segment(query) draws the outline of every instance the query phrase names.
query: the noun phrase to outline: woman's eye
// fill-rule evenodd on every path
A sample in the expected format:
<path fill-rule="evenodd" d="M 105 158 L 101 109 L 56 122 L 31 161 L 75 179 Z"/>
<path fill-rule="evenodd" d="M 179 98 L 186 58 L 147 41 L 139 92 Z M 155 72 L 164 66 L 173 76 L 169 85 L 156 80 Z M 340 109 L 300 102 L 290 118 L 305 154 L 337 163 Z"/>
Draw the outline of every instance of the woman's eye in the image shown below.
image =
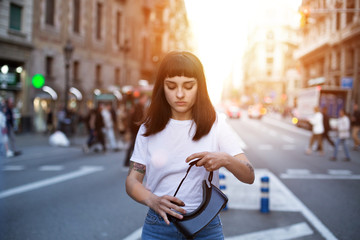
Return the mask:
<path fill-rule="evenodd" d="M 167 85 L 167 88 L 171 90 L 174 90 L 176 87 L 177 86 L 171 85 Z"/>
<path fill-rule="evenodd" d="M 190 90 L 193 88 L 193 84 L 186 84 L 184 87 L 185 89 Z"/>

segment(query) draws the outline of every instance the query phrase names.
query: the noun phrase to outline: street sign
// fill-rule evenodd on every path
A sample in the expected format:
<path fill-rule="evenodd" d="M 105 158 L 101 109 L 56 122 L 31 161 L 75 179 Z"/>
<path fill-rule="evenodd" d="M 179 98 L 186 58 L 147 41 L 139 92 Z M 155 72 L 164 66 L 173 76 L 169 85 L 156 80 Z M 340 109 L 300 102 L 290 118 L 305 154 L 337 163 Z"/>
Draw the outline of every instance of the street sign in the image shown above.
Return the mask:
<path fill-rule="evenodd" d="M 343 88 L 352 89 L 353 87 L 353 78 L 351 77 L 343 77 L 341 80 L 341 88 Z"/>

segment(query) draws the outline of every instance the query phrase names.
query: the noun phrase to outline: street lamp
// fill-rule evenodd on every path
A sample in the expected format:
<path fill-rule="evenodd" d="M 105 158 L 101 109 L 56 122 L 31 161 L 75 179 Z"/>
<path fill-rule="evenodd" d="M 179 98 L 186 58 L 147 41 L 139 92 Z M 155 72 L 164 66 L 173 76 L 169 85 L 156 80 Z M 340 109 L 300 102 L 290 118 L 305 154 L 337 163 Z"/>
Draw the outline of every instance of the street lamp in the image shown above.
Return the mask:
<path fill-rule="evenodd" d="M 130 46 L 129 41 L 128 39 L 125 39 L 124 43 L 120 48 L 120 50 L 124 52 L 124 64 L 123 79 L 122 83 L 125 84 L 126 84 L 128 80 L 126 79 L 127 77 L 127 53 L 131 50 Z"/>
<path fill-rule="evenodd" d="M 74 48 L 70 40 L 67 40 L 66 44 L 63 49 L 64 53 L 65 61 L 65 75 L 66 73 L 65 80 L 65 88 L 64 103 L 64 107 L 67 114 L 68 112 L 68 100 L 69 100 L 68 96 L 69 90 L 70 72 L 70 64 Z"/>

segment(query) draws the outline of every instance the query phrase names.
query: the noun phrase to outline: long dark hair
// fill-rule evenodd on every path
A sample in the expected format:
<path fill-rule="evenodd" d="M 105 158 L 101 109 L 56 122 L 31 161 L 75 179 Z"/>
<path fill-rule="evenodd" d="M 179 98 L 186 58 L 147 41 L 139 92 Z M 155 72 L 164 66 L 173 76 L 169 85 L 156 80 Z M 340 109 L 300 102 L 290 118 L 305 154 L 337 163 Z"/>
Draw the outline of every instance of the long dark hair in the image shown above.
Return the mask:
<path fill-rule="evenodd" d="M 165 78 L 169 78 L 177 76 L 183 76 L 197 79 L 198 86 L 195 103 L 192 109 L 192 117 L 196 127 L 196 131 L 192 139 L 196 141 L 207 135 L 216 119 L 216 113 L 208 95 L 206 81 L 203 67 L 199 59 L 192 53 L 184 51 L 174 51 L 169 53 L 165 56 L 160 64 L 154 86 L 151 103 L 147 112 L 144 122 L 146 129 L 144 136 L 149 136 L 157 133 L 163 130 L 171 117 L 171 108 L 166 99 L 164 89 L 164 82 Z"/>

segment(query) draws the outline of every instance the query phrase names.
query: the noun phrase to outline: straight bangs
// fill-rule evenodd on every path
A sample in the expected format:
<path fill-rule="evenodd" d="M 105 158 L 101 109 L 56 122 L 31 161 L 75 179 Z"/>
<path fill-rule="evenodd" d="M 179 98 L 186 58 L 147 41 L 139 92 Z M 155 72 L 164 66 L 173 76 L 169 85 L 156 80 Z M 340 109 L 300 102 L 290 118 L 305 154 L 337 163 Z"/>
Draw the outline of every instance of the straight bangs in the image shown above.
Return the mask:
<path fill-rule="evenodd" d="M 197 81 L 198 89 L 195 103 L 192 110 L 192 115 L 196 129 L 196 133 L 193 137 L 193 141 L 197 141 L 209 133 L 216 118 L 216 113 L 211 103 L 207 90 L 206 81 L 202 64 L 198 58 L 192 53 L 184 51 L 175 51 L 169 53 L 165 56 L 160 64 L 153 90 L 152 99 L 144 123 L 146 127 L 146 131 L 143 135 L 148 136 L 155 134 L 163 130 L 171 117 L 171 108 L 166 99 L 164 91 L 164 81 L 166 78 L 177 77 L 182 77 L 195 78 Z"/>
<path fill-rule="evenodd" d="M 178 53 L 173 55 L 168 56 L 168 61 L 165 62 L 161 67 L 160 76 L 161 74 L 160 79 L 164 80 L 165 78 L 169 78 L 178 76 L 180 77 L 182 76 L 190 78 L 194 78 L 198 79 L 199 78 L 198 65 L 188 56 L 184 54 L 180 54 Z"/>

